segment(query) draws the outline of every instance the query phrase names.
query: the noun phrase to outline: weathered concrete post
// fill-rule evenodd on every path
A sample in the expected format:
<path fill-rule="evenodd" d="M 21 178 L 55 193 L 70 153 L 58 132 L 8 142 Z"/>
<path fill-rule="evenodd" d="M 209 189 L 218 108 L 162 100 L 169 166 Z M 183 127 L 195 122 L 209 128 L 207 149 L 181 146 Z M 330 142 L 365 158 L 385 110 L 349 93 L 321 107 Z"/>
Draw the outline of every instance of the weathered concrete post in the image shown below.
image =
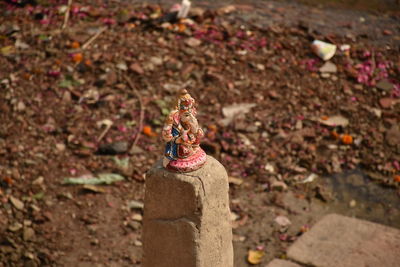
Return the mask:
<path fill-rule="evenodd" d="M 144 248 L 143 267 L 233 267 L 232 228 L 231 230 L 228 190 L 228 179 L 226 171 L 222 165 L 214 158 L 207 156 L 206 163 L 200 169 L 187 173 L 180 173 L 172 172 L 164 168 L 161 160 L 149 171 L 146 177 L 146 184 L 143 232 L 143 244 Z"/>

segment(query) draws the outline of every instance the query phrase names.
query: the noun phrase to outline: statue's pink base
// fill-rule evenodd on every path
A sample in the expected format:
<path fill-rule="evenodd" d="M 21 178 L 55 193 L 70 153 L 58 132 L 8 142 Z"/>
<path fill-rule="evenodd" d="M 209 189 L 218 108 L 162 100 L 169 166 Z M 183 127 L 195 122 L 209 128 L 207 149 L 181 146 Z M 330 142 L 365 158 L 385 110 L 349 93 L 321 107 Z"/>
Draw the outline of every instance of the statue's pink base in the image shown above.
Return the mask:
<path fill-rule="evenodd" d="M 166 169 L 176 172 L 189 172 L 194 171 L 202 167 L 206 161 L 206 154 L 200 147 L 197 152 L 188 158 L 169 161 L 168 165 L 167 163 Z"/>

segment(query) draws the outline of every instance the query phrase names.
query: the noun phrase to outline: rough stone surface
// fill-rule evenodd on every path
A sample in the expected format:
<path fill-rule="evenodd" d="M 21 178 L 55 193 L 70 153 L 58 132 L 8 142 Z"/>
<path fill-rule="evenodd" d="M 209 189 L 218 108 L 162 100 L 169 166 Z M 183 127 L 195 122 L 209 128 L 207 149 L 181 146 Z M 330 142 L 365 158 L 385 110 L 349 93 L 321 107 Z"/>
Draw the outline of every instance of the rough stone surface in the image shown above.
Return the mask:
<path fill-rule="evenodd" d="M 275 259 L 272 261 L 267 265 L 264 267 L 301 267 L 301 266 L 297 264 L 290 261 L 278 259 Z"/>
<path fill-rule="evenodd" d="M 233 267 L 232 229 L 231 229 L 228 194 L 228 176 L 223 166 L 213 158 L 207 155 L 207 162 L 201 169 L 188 173 L 173 173 L 164 169 L 160 160 L 148 173 L 146 177 L 146 187 L 143 226 L 143 244 L 144 248 L 143 267 Z"/>
<path fill-rule="evenodd" d="M 302 264 L 320 267 L 331 267 L 378 266 L 392 267 L 399 266 L 400 258 L 400 230 L 370 222 L 335 214 L 331 214 L 326 216 L 293 244 L 287 252 L 288 257 Z"/>

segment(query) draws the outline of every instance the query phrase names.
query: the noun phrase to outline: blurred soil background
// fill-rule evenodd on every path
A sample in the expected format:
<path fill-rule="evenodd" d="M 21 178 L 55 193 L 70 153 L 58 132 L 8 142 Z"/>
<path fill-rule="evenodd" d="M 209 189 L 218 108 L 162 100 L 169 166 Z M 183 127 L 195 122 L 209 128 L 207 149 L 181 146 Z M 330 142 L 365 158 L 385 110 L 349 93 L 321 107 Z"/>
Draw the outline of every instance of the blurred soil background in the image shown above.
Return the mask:
<path fill-rule="evenodd" d="M 229 175 L 236 266 L 264 266 L 273 258 L 285 258 L 285 250 L 325 214 L 335 212 L 400 228 L 400 14 L 398 1 L 312 1 L 193 1 L 188 18 L 180 21 L 170 10 L 174 1 L 96 1 L 8 0 L 0 3 L 0 266 L 140 266 L 142 245 L 141 236 L 145 173 L 162 154 L 163 146 L 159 136 L 165 116 L 174 103 L 176 91 L 186 87 L 198 102 L 198 118 L 206 133 L 202 147 L 224 164 Z M 310 46 L 314 39 L 338 45 L 337 53 L 326 63 L 313 53 Z"/>

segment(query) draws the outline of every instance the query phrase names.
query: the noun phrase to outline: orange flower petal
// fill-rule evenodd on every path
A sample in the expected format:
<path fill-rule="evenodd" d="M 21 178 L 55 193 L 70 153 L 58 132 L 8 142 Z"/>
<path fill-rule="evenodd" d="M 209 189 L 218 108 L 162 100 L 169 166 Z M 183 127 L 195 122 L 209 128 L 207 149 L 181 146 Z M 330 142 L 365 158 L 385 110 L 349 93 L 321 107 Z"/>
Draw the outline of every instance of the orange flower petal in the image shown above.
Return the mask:
<path fill-rule="evenodd" d="M 344 144 L 349 145 L 353 143 L 353 137 L 349 135 L 345 134 L 346 135 L 342 135 L 341 140 Z"/>
<path fill-rule="evenodd" d="M 80 47 L 80 43 L 76 41 L 74 41 L 73 43 L 72 41 L 71 48 L 72 48 L 76 49 Z"/>
<path fill-rule="evenodd" d="M 152 127 L 147 125 L 143 127 L 143 133 L 148 136 L 151 137 L 157 136 L 157 134 L 153 132 L 152 128 L 150 128 Z"/>
<path fill-rule="evenodd" d="M 84 60 L 86 61 L 84 62 L 86 66 L 91 66 L 92 65 L 92 61 L 90 59 L 86 59 L 88 60 Z"/>
<path fill-rule="evenodd" d="M 321 116 L 321 120 L 328 120 L 330 118 L 327 116 Z"/>
<path fill-rule="evenodd" d="M 73 54 L 72 58 L 74 62 L 78 63 L 82 61 L 83 57 L 82 53 L 77 53 Z"/>

